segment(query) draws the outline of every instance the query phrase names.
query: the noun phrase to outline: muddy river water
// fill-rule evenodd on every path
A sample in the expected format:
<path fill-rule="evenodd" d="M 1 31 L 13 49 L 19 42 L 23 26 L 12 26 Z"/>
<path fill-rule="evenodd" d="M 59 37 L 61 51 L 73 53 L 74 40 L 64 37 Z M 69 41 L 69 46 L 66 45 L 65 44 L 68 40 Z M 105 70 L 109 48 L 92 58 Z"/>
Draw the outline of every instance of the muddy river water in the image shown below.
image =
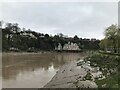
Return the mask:
<path fill-rule="evenodd" d="M 66 63 L 71 61 L 73 60 L 77 60 L 83 57 L 85 55 L 82 53 L 3 53 L 2 64 L 2 87 L 5 88 L 40 88 L 42 87 L 49 82 L 56 73 L 56 71 L 58 71 L 60 67 Z"/>

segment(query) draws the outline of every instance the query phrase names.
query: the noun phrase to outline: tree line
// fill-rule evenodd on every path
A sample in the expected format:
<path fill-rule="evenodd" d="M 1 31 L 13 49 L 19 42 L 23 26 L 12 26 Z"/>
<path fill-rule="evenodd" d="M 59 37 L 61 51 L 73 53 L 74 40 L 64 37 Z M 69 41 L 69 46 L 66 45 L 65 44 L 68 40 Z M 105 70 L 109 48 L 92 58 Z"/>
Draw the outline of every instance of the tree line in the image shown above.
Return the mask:
<path fill-rule="evenodd" d="M 23 28 L 21 29 L 17 23 L 6 23 L 4 27 L 3 28 L 1 22 L 0 25 L 1 23 L 2 33 L 2 50 L 5 51 L 36 51 L 47 50 L 51 50 L 51 51 L 55 49 L 55 47 L 56 45 L 57 47 L 60 42 L 62 46 L 70 41 L 70 42 L 77 43 L 79 46 L 79 48 L 89 50 L 96 50 L 100 48 L 99 46 L 100 40 L 94 39 L 80 38 L 76 35 L 73 37 L 67 37 L 61 33 L 58 34 L 53 36 L 48 34 L 39 33 L 31 30 L 32 29 L 27 29 Z"/>

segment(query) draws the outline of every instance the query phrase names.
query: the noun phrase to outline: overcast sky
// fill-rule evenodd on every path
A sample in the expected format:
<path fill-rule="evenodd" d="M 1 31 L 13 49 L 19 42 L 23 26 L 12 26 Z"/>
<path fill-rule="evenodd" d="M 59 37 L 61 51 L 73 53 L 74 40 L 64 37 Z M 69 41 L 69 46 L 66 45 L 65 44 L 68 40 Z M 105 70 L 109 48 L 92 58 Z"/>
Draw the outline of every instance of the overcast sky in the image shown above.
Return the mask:
<path fill-rule="evenodd" d="M 24 28 L 30 29 L 42 33 L 46 33 L 51 34 L 53 35 L 58 33 L 62 33 L 66 35 L 71 36 L 78 35 L 79 37 L 86 38 L 93 38 L 102 39 L 103 37 L 103 33 L 106 27 L 112 24 L 117 24 L 118 20 L 118 6 L 117 8 L 118 3 L 116 2 L 8 2 L 10 3 L 7 2 L 0 4 L 1 8 L 0 16 L 0 20 L 2 20 L 6 22 L 14 22 L 18 23 L 21 28 L 26 27 Z"/>

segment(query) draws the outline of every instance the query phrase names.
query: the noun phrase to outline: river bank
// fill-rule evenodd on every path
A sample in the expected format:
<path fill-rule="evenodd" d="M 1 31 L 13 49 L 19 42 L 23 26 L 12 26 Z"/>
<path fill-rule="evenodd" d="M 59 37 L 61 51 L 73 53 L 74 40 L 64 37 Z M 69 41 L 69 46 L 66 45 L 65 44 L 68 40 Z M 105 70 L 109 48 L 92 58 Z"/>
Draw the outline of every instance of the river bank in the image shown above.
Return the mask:
<path fill-rule="evenodd" d="M 90 66 L 90 62 L 89 61 L 85 62 L 84 60 L 80 60 L 76 61 L 73 61 L 61 67 L 60 69 L 52 79 L 51 81 L 44 86 L 44 88 L 78 88 L 76 87 L 85 88 L 96 88 L 98 87 L 96 83 L 94 81 L 96 77 L 100 77 L 101 75 L 101 78 L 105 78 L 103 77 L 102 76 L 102 72 L 98 71 L 99 68 L 98 67 L 94 68 Z"/>
<path fill-rule="evenodd" d="M 51 51 L 40 51 L 32 52 L 22 51 L 18 52 L 12 51 L 5 51 L 1 53 L 3 54 L 17 54 L 15 55 L 24 54 L 38 54 L 51 53 L 84 53 L 81 51 L 57 51 L 53 50 Z M 86 52 L 86 51 L 85 50 L 85 52 Z"/>
<path fill-rule="evenodd" d="M 120 57 L 116 56 L 107 55 L 96 53 L 82 59 L 75 61 L 77 60 L 68 63 L 64 65 L 57 71 L 55 76 L 52 79 L 52 80 L 45 85 L 44 88 L 118 88 L 118 76 L 119 78 L 117 71 L 118 73 L 117 69 L 118 65 L 117 61 L 118 61 Z"/>

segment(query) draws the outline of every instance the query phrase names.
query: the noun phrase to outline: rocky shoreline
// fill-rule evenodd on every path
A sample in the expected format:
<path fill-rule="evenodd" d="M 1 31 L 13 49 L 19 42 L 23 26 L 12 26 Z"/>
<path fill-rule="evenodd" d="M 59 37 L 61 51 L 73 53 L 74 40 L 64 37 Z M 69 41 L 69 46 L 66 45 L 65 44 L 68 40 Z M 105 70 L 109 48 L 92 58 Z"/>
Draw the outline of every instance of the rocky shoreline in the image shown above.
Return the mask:
<path fill-rule="evenodd" d="M 104 76 L 103 76 L 102 72 L 99 71 L 99 67 L 94 67 L 90 66 L 90 61 L 78 60 L 77 61 L 73 61 L 69 63 L 68 63 L 61 67 L 59 71 L 57 71 L 55 76 L 52 79 L 52 80 L 45 85 L 44 88 L 98 88 L 98 86 L 95 82 L 95 78 L 103 79 L 106 77 Z"/>

